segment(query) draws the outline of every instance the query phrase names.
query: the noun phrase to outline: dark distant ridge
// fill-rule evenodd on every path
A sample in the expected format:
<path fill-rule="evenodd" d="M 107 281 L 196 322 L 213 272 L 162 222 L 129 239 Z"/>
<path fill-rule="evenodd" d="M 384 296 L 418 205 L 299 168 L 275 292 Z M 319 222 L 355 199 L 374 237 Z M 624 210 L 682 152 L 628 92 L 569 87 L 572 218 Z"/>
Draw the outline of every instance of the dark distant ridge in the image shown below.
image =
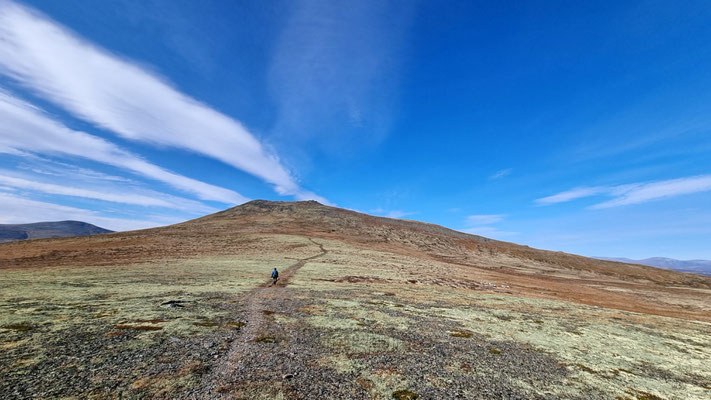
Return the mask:
<path fill-rule="evenodd" d="M 683 260 L 661 257 L 655 257 L 639 260 L 635 260 L 627 258 L 594 257 L 600 259 L 605 260 L 644 265 L 684 272 L 694 273 L 711 276 L 711 260 Z"/>
<path fill-rule="evenodd" d="M 0 243 L 29 239 L 36 239 L 61 237 L 82 236 L 114 232 L 88 223 L 77 221 L 57 221 L 55 222 L 43 222 L 24 224 L 0 224 Z"/>

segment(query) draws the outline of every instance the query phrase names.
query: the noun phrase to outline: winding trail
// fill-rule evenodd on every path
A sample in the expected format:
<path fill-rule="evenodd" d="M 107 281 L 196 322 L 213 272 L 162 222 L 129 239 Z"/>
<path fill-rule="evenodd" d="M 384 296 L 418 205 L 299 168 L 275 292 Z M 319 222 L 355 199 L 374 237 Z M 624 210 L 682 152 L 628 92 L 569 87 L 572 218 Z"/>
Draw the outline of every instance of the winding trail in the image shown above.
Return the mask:
<path fill-rule="evenodd" d="M 272 285 L 272 279 L 266 281 L 247 293 L 241 296 L 246 302 L 241 319 L 246 321 L 236 339 L 232 343 L 226 357 L 223 358 L 203 380 L 201 388 L 191 394 L 188 398 L 232 398 L 235 397 L 224 390 L 232 382 L 242 380 L 244 374 L 259 373 L 258 361 L 270 356 L 254 341 L 268 331 L 269 323 L 265 315 L 273 313 L 272 309 L 287 310 L 293 299 L 285 293 L 285 289 L 293 275 L 308 262 L 324 256 L 328 253 L 324 246 L 311 238 L 306 238 L 312 243 L 318 246 L 322 253 L 316 255 L 300 259 L 280 272 L 279 279 L 276 285 Z"/>
<path fill-rule="evenodd" d="M 239 338 L 232 344 L 232 349 L 246 342 L 253 341 L 256 337 L 256 333 L 260 331 L 264 326 L 264 311 L 269 311 L 266 307 L 265 300 L 270 299 L 288 300 L 282 292 L 274 289 L 283 288 L 287 286 L 292 276 L 309 261 L 319 258 L 327 254 L 328 251 L 319 243 L 310 238 L 307 239 L 320 248 L 321 254 L 316 255 L 301 259 L 288 267 L 279 274 L 279 279 L 276 285 L 271 284 L 271 279 L 254 289 L 247 294 L 247 303 L 245 309 L 245 318 L 247 322 Z"/>
<path fill-rule="evenodd" d="M 275 286 L 279 287 L 279 286 L 283 287 L 287 285 L 290 279 L 294 274 L 297 271 L 302 267 L 309 261 L 319 258 L 327 254 L 328 252 L 321 243 L 316 242 L 311 238 L 306 238 L 311 242 L 319 247 L 321 251 L 321 254 L 316 255 L 298 260 L 297 262 L 288 267 L 282 272 L 280 272 L 279 280 Z M 261 284 L 259 288 L 270 287 L 272 286 L 268 282 Z"/>

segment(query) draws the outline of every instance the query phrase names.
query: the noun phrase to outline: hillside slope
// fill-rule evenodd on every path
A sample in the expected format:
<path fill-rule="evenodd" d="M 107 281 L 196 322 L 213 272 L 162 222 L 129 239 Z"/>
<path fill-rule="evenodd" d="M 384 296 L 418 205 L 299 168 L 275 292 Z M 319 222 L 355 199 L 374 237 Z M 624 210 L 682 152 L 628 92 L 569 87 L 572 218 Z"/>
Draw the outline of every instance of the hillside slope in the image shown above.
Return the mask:
<path fill-rule="evenodd" d="M 208 216 L 168 227 L 92 236 L 14 242 L 0 244 L 0 375 L 0 390 L 8 399 L 49 398 L 303 399 L 308 398 L 365 399 L 459 398 L 594 399 L 674 399 L 707 398 L 710 391 L 708 328 L 711 321 L 711 278 L 638 265 L 624 264 L 541 250 L 466 234 L 425 223 L 376 217 L 310 202 L 277 202 L 255 201 Z M 267 278 L 274 267 L 280 269 L 280 281 L 273 287 Z"/>
<path fill-rule="evenodd" d="M 15 267 L 42 267 L 64 265 L 123 265 L 169 258 L 187 258 L 214 255 L 233 255 L 249 250 L 255 237 L 277 234 L 320 238 L 337 241 L 355 247 L 393 253 L 422 260 L 430 260 L 447 264 L 449 271 L 441 271 L 429 280 L 444 285 L 469 284 L 476 277 L 509 282 L 510 290 L 531 295 L 559 298 L 597 305 L 616 307 L 665 315 L 697 315 L 689 310 L 689 304 L 679 305 L 677 300 L 665 302 L 665 293 L 673 296 L 682 293 L 691 297 L 690 303 L 696 304 L 698 294 L 690 288 L 711 289 L 711 278 L 652 267 L 594 259 L 565 253 L 542 250 L 463 233 L 428 223 L 371 216 L 353 211 L 323 205 L 314 201 L 282 202 L 255 200 L 227 210 L 171 226 L 97 236 L 51 239 L 30 243 L 19 242 L 3 244 L 0 254 L 0 268 Z M 704 310 L 703 318 L 711 320 L 711 310 Z M 654 304 L 648 304 L 648 299 L 654 299 Z"/>
<path fill-rule="evenodd" d="M 0 224 L 0 243 L 29 239 L 35 239 L 65 237 L 82 236 L 99 234 L 112 232 L 112 231 L 87 223 L 79 221 L 58 221 L 54 222 L 43 222 L 23 224 Z"/>

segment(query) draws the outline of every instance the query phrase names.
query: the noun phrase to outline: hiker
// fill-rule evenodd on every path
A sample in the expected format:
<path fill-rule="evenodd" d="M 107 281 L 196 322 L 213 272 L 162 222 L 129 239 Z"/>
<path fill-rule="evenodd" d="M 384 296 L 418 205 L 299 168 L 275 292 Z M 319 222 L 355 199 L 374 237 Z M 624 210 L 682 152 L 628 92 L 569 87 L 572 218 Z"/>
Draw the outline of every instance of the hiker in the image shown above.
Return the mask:
<path fill-rule="evenodd" d="M 273 282 L 272 286 L 277 284 L 278 279 L 278 275 L 279 275 L 276 267 L 275 267 L 271 275 Z"/>

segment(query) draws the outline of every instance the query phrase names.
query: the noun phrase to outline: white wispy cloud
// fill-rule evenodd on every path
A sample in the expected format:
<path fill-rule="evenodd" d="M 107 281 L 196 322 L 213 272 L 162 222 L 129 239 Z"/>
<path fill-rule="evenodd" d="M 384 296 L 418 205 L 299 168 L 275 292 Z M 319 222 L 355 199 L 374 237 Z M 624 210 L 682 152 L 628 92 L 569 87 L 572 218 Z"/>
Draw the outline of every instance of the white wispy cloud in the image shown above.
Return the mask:
<path fill-rule="evenodd" d="M 279 194 L 292 195 L 298 199 L 312 199 L 328 202 L 323 198 L 300 187 L 275 154 L 271 154 L 241 123 L 178 91 L 164 79 L 135 63 L 121 58 L 98 47 L 35 11 L 9 1 L 0 1 L 0 71 L 19 82 L 78 117 L 117 134 L 126 139 L 188 150 L 219 160 L 271 183 Z"/>
<path fill-rule="evenodd" d="M 549 196 L 535 200 L 537 204 L 544 205 L 553 204 L 566 202 L 581 198 L 593 196 L 605 193 L 609 191 L 609 187 L 597 186 L 595 187 L 578 187 Z"/>
<path fill-rule="evenodd" d="M 612 199 L 591 206 L 592 209 L 601 209 L 634 204 L 638 204 L 661 199 L 707 191 L 711 191 L 711 175 L 701 175 L 689 177 L 652 182 L 646 182 L 612 186 L 580 187 L 536 200 L 539 205 L 546 205 L 560 203 L 582 198 L 596 196 L 603 196 L 612 197 Z"/>
<path fill-rule="evenodd" d="M 0 209 L 4 212 L 0 213 L 0 223 L 11 224 L 44 221 L 69 220 L 78 220 L 116 231 L 140 229 L 165 225 L 172 223 L 180 222 L 178 218 L 167 217 L 156 217 L 143 220 L 109 217 L 101 215 L 93 211 L 46 202 L 33 200 L 6 193 L 0 193 Z"/>
<path fill-rule="evenodd" d="M 699 176 L 676 179 L 662 181 L 636 185 L 632 187 L 627 188 L 614 199 L 591 206 L 595 209 L 599 209 L 640 203 L 672 197 L 689 194 L 707 191 L 711 191 L 711 175 Z"/>
<path fill-rule="evenodd" d="M 0 90 L 0 151 L 21 155 L 25 152 L 70 156 L 87 159 L 129 170 L 137 174 L 166 183 L 183 191 L 194 194 L 202 200 L 212 200 L 230 204 L 239 204 L 249 200 L 247 198 L 234 191 L 209 184 L 177 174 L 150 163 L 106 140 L 83 132 L 73 130 L 52 119 L 36 107 Z"/>
<path fill-rule="evenodd" d="M 399 210 L 392 210 L 387 212 L 384 216 L 388 218 L 392 218 L 397 219 L 403 218 L 403 217 L 416 214 L 416 212 L 411 212 Z"/>
<path fill-rule="evenodd" d="M 507 168 L 509 169 L 503 169 L 496 172 L 489 177 L 490 180 L 495 180 L 500 179 L 509 175 L 510 175 L 513 170 L 512 168 Z"/>
<path fill-rule="evenodd" d="M 194 213 L 212 213 L 218 211 L 199 202 L 151 191 L 142 191 L 145 193 L 138 193 L 134 190 L 128 190 L 122 186 L 118 192 L 115 188 L 98 190 L 71 186 L 66 184 L 61 185 L 24 179 L 7 175 L 9 171 L 0 170 L 0 184 L 16 188 L 41 192 L 43 193 L 100 200 L 111 202 L 152 207 L 160 207 L 177 209 Z"/>
<path fill-rule="evenodd" d="M 466 221 L 467 225 L 486 225 L 496 223 L 501 221 L 507 216 L 504 214 L 488 214 L 484 215 L 473 215 L 467 216 Z"/>
<path fill-rule="evenodd" d="M 23 157 L 23 162 L 17 165 L 17 170 L 23 170 L 32 172 L 39 175 L 56 176 L 66 178 L 71 178 L 85 180 L 100 181 L 104 182 L 108 181 L 126 183 L 136 183 L 133 180 L 122 176 L 112 175 L 86 168 L 59 161 L 33 154 L 28 154 Z"/>

